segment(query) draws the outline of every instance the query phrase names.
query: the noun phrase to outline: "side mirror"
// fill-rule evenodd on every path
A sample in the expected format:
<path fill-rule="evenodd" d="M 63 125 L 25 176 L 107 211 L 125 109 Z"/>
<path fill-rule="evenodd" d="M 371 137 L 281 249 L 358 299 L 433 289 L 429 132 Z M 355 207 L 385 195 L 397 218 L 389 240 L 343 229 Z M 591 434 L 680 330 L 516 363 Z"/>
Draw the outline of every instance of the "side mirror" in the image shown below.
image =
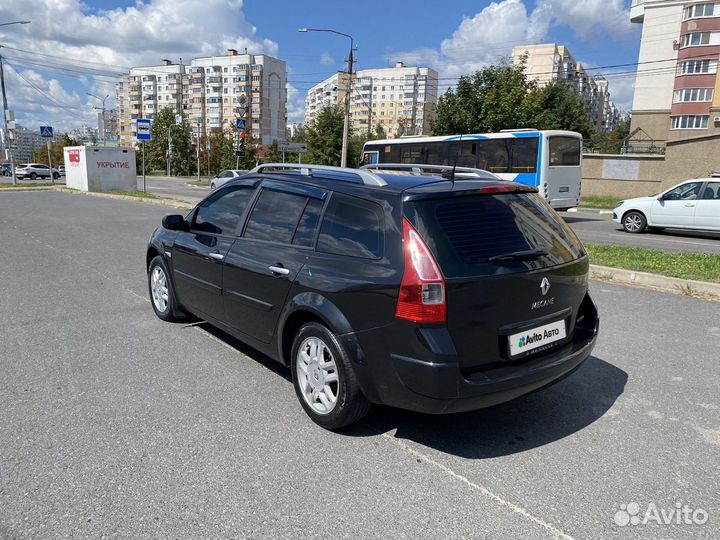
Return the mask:
<path fill-rule="evenodd" d="M 185 231 L 189 230 L 189 224 L 187 223 L 182 215 L 165 215 L 162 220 L 162 226 L 168 230 L 181 231 Z"/>

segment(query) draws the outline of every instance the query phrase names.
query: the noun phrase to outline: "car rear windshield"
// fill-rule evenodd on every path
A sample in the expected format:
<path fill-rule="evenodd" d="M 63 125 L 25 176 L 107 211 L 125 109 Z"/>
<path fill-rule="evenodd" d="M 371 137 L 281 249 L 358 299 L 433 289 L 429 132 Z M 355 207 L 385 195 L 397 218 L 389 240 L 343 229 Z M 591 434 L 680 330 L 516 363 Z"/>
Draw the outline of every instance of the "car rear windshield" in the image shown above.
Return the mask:
<path fill-rule="evenodd" d="M 524 193 L 508 193 L 492 195 L 478 195 L 417 201 L 407 204 L 405 213 L 423 237 L 438 261 L 445 276 L 449 278 L 497 275 L 545 268 L 562 264 L 578 259 L 585 254 L 584 248 L 570 228 L 555 213 L 539 195 Z"/>

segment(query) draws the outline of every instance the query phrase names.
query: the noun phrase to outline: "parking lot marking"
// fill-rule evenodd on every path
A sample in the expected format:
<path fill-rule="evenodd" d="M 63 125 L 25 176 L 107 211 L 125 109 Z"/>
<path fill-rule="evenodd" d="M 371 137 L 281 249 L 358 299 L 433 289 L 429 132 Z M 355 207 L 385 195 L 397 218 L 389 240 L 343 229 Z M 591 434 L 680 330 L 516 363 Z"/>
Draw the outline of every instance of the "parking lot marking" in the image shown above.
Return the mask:
<path fill-rule="evenodd" d="M 560 538 L 564 540 L 574 540 L 574 538 L 551 524 L 532 514 L 523 508 L 506 500 L 490 491 L 486 488 L 473 482 L 466 477 L 459 474 L 448 467 L 417 450 L 404 442 L 386 433 L 382 433 L 382 437 L 398 446 L 415 457 L 424 461 L 439 469 L 449 475 L 453 478 L 462 482 L 499 504 L 508 508 L 512 511 L 542 527 L 556 538 Z"/>

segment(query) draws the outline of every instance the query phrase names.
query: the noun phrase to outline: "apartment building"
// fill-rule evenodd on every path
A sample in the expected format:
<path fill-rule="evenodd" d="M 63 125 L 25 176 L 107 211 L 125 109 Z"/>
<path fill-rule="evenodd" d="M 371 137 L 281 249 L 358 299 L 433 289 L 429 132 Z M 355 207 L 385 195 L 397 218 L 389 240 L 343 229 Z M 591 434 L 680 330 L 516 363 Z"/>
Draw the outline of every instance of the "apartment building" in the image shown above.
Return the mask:
<path fill-rule="evenodd" d="M 194 133 L 206 134 L 218 129 L 229 130 L 237 118 L 243 117 L 247 120 L 248 130 L 253 137 L 258 137 L 263 144 L 269 144 L 276 139 L 284 139 L 287 119 L 286 94 L 287 70 L 285 62 L 265 55 L 243 54 L 230 48 L 225 55 L 192 59 L 190 66 L 176 64 L 164 59 L 161 65 L 141 68 L 132 68 L 129 74 L 123 76 L 117 86 L 120 144 L 135 145 L 135 119 L 140 118 L 152 118 L 165 107 L 184 113 L 192 124 Z"/>
<path fill-rule="evenodd" d="M 657 146 L 665 146 L 667 141 L 720 133 L 720 99 L 717 74 L 720 51 L 720 2 L 692 2 L 677 0 L 633 0 L 630 13 L 631 21 L 643 25 L 632 112 L 631 133 L 639 128 Z"/>
<path fill-rule="evenodd" d="M 46 146 L 47 141 L 55 142 L 55 138 L 49 139 L 40 137 L 40 132 L 15 124 L 12 134 L 12 138 L 2 137 L 0 158 L 4 161 L 6 158 L 7 149 L 11 149 L 13 160 L 17 163 L 29 162 L 33 160 L 33 156 L 36 151 L 40 150 Z"/>
<path fill-rule="evenodd" d="M 431 122 L 434 118 L 438 95 L 438 73 L 430 68 L 408 67 L 399 61 L 394 67 L 361 70 L 353 75 L 350 105 L 350 118 L 353 133 L 374 132 L 378 125 L 382 126 L 388 136 L 429 134 Z M 337 73 L 308 90 L 306 102 L 305 124 L 309 126 L 313 125 L 318 114 L 325 106 L 344 104 L 349 86 L 348 73 Z"/>
<path fill-rule="evenodd" d="M 590 122 L 598 131 L 603 132 L 611 131 L 625 120 L 625 116 L 616 106 L 611 99 L 608 81 L 600 75 L 593 76 L 588 73 L 583 66 L 576 61 L 564 45 L 550 44 L 528 45 L 514 47 L 512 53 L 513 61 L 516 65 L 525 62 L 525 70 L 529 80 L 533 80 L 542 86 L 559 81 L 564 81 L 580 95 L 588 109 Z"/>

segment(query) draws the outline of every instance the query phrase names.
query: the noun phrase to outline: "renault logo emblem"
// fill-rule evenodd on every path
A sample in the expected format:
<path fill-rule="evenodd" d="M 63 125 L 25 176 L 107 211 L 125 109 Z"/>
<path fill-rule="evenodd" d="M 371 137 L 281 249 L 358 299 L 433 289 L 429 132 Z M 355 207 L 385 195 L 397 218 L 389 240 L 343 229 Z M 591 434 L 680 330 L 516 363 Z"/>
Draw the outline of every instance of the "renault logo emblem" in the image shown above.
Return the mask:
<path fill-rule="evenodd" d="M 541 291 L 543 296 L 547 295 L 548 292 L 550 288 L 550 283 L 548 279 L 547 278 L 543 278 L 540 285 Z"/>

